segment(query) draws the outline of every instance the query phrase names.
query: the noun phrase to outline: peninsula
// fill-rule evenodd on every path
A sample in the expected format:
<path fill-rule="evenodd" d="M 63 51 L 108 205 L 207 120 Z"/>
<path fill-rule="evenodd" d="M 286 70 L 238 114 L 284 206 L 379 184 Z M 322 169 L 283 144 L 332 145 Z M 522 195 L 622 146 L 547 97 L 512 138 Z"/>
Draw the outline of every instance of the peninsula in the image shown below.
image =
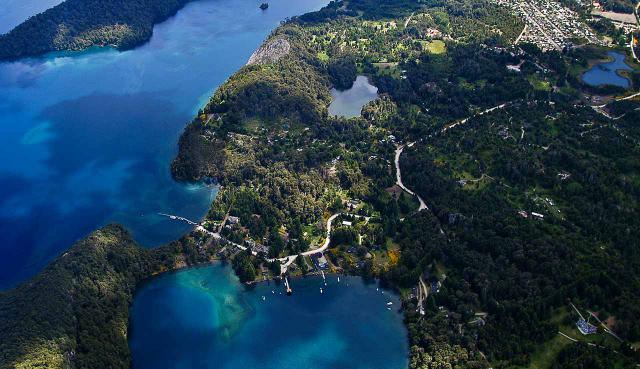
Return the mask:
<path fill-rule="evenodd" d="M 58 5 L 28 19 L 9 32 L 0 36 L 0 60 L 13 59 L 30 56 L 35 56 L 54 51 L 72 51 L 83 50 L 93 46 L 112 46 L 121 50 L 130 49 L 151 39 L 154 25 L 173 15 L 190 0 L 114 0 L 110 1 L 90 0 L 66 0 Z"/>
<path fill-rule="evenodd" d="M 522 7 L 510 1 L 472 0 L 354 0 L 332 2 L 321 10 L 288 20 L 274 31 L 245 66 L 225 82 L 185 128 L 171 169 L 175 179 L 186 180 L 216 179 L 221 187 L 207 215 L 187 237 L 157 250 L 140 250 L 120 226 L 107 226 L 80 242 L 34 279 L 0 295 L 0 331 L 1 367 L 20 364 L 87 367 L 127 367 L 130 360 L 126 340 L 128 310 L 135 286 L 147 277 L 165 271 L 220 259 L 229 260 L 241 281 L 251 283 L 278 276 L 300 276 L 315 272 L 347 273 L 377 279 L 399 292 L 409 336 L 411 369 L 442 368 L 628 368 L 639 364 L 640 314 L 640 181 L 640 99 L 640 66 L 636 62 L 629 73 L 630 91 L 613 86 L 597 87 L 585 85 L 579 76 L 612 47 L 622 51 L 628 44 L 604 46 L 603 35 L 591 30 L 584 16 L 550 0 L 534 18 L 521 16 Z M 378 88 L 379 97 L 361 107 L 361 115 L 350 119 L 328 115 L 332 88 L 347 89 L 362 74 Z M 559 27 L 548 38 L 540 19 L 550 23 L 577 22 L 570 30 Z M 576 40 L 573 29 L 590 36 Z"/>

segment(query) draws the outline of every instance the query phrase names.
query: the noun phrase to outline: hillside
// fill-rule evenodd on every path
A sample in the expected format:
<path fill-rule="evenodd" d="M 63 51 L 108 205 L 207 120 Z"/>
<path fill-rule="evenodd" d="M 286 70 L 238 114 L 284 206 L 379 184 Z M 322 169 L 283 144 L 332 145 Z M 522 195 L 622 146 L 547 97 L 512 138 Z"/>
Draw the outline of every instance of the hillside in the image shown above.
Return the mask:
<path fill-rule="evenodd" d="M 296 254 L 316 245 L 325 230 L 322 224 L 332 213 L 349 211 L 348 223 L 333 230 L 331 248 L 325 253 L 333 270 L 375 276 L 403 292 L 412 349 L 411 368 L 436 368 L 449 363 L 464 368 L 513 368 L 627 367 L 638 359 L 629 346 L 640 339 L 635 291 L 640 285 L 638 247 L 638 155 L 638 100 L 609 104 L 600 111 L 584 103 L 593 94 L 625 93 L 616 88 L 589 88 L 578 78 L 588 60 L 601 58 L 606 49 L 588 46 L 565 52 L 542 52 L 532 44 L 512 46 L 524 24 L 503 9 L 487 3 L 427 1 L 409 13 L 389 0 L 382 9 L 362 2 L 336 3 L 319 12 L 296 18 L 276 30 L 266 43 L 284 39 L 291 45 L 285 58 L 245 67 L 224 84 L 183 134 L 173 172 L 179 178 L 217 177 L 224 186 L 207 217 L 211 225 L 220 222 L 228 210 L 240 222 L 222 234 L 235 242 L 265 243 L 266 255 L 244 256 L 236 271 L 247 280 L 256 274 L 251 271 L 270 258 Z M 349 120 L 327 116 L 329 87 L 349 87 L 356 74 L 365 74 L 379 90 L 381 98 L 365 106 L 362 117 Z M 622 342 L 603 332 L 582 339 L 574 326 L 578 318 L 570 303 L 605 317 Z M 405 183 L 425 200 L 430 209 L 417 212 L 417 201 L 395 187 L 393 160 L 396 146 L 410 143 L 399 161 Z M 426 314 L 420 315 L 414 291 L 421 276 L 441 286 L 422 303 Z M 294 263 L 289 272 L 306 273 L 305 262 Z M 637 65 L 631 80 L 637 86 Z M 366 222 L 358 221 L 355 215 L 369 217 Z M 578 340 L 575 344 L 557 332 Z"/>
<path fill-rule="evenodd" d="M 43 54 L 52 51 L 81 50 L 94 46 L 111 45 L 119 49 L 129 49 L 148 41 L 151 37 L 154 24 L 162 21 L 174 14 L 188 2 L 188 0 L 66 0 L 58 5 L 30 18 L 6 34 L 0 36 L 0 60 L 12 59 Z"/>
<path fill-rule="evenodd" d="M 70 361 L 77 367 L 127 367 L 129 359 L 126 337 L 127 308 L 136 284 L 154 273 L 206 261 L 219 252 L 233 258 L 232 265 L 243 282 L 261 278 L 259 267 L 278 275 L 281 265 L 272 259 L 295 255 L 323 243 L 329 216 L 339 216 L 325 254 L 329 270 L 377 278 L 401 293 L 411 349 L 410 369 L 483 368 L 605 369 L 633 367 L 640 359 L 631 346 L 640 342 L 639 310 L 640 266 L 640 160 L 639 99 L 612 100 L 631 92 L 612 87 L 588 88 L 579 78 L 590 62 L 605 57 L 607 49 L 597 45 L 543 53 L 534 44 L 512 45 L 525 24 L 505 8 L 483 1 L 350 0 L 291 20 L 276 28 L 252 61 L 227 80 L 185 129 L 171 171 L 181 181 L 214 177 L 222 186 L 204 222 L 205 229 L 221 229 L 221 238 L 256 249 L 256 256 L 229 244 L 224 249 L 205 232 L 155 250 L 140 250 L 119 226 L 106 227 L 78 244 L 32 280 L 0 296 L 0 350 L 7 353 L 0 366 L 47 364 L 57 368 Z M 347 119 L 328 115 L 332 87 L 348 88 L 357 75 L 364 75 L 378 88 L 379 98 L 363 106 L 362 117 Z M 575 327 L 578 319 L 572 305 L 605 321 L 594 335 L 582 336 Z M 306 274 L 315 261 L 301 255 L 287 270 L 292 275 Z M 404 184 L 426 201 L 427 209 L 397 183 L 396 152 Z M 634 89 L 639 88 L 639 65 L 634 65 L 629 78 Z M 603 106 L 590 106 L 591 99 L 604 102 Z"/>
<path fill-rule="evenodd" d="M 0 368 L 70 368 L 128 368 L 130 364 L 130 354 L 127 339 L 129 309 L 136 287 L 142 280 L 158 273 L 206 260 L 196 254 L 189 236 L 167 246 L 155 249 L 144 249 L 135 244 L 129 233 L 120 226 L 110 225 L 94 232 L 85 239 L 78 242 L 35 277 L 12 290 L 0 293 Z"/>

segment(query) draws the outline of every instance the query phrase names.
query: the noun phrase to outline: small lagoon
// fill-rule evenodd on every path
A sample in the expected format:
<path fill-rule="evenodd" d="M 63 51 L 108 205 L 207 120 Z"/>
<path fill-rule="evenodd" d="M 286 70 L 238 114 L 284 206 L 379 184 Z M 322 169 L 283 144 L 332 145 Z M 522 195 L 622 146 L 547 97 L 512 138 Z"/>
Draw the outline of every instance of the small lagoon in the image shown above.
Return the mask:
<path fill-rule="evenodd" d="M 361 114 L 362 108 L 368 103 L 378 98 L 378 89 L 369 83 L 368 78 L 364 76 L 357 76 L 357 77 L 352 87 L 348 90 L 340 91 L 334 88 L 331 90 L 332 100 L 328 110 L 330 116 L 338 116 L 348 118 L 359 117 Z"/>
<path fill-rule="evenodd" d="M 621 53 L 611 51 L 606 54 L 614 60 L 597 64 L 582 75 L 582 80 L 587 84 L 591 86 L 596 86 L 611 85 L 626 88 L 630 87 L 630 81 L 626 78 L 620 75 L 618 71 L 631 71 L 632 69 L 625 61 L 625 55 Z"/>
<path fill-rule="evenodd" d="M 199 368 L 240 369 L 258 368 L 269 369 L 303 368 L 307 369 L 360 368 L 395 369 L 408 367 L 408 349 L 407 334 L 400 311 L 400 300 L 396 295 L 378 288 L 377 284 L 366 284 L 360 277 L 351 277 L 328 275 L 326 287 L 320 276 L 292 280 L 293 296 L 285 296 L 283 287 L 274 282 L 258 284 L 248 291 L 240 283 L 229 266 L 215 264 L 210 266 L 171 273 L 154 279 L 142 286 L 136 295 L 131 310 L 130 344 L 134 369 L 168 368 L 192 369 Z"/>

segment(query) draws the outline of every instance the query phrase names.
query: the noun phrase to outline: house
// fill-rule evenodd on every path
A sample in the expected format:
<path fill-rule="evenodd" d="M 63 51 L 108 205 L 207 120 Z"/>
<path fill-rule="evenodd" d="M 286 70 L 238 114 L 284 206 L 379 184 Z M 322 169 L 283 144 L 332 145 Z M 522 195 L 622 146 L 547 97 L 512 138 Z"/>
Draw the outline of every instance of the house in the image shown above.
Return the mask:
<path fill-rule="evenodd" d="M 227 219 L 229 224 L 235 225 L 233 224 L 238 224 L 240 220 L 239 217 L 233 216 L 229 216 Z"/>
<path fill-rule="evenodd" d="M 342 225 L 347 226 L 352 226 L 352 222 L 350 221 L 342 221 Z"/>
<path fill-rule="evenodd" d="M 536 212 L 531 212 L 531 214 L 534 218 L 539 219 L 544 219 L 544 215 Z"/>
<path fill-rule="evenodd" d="M 519 212 L 518 210 L 518 215 L 522 217 L 523 218 L 528 218 L 528 213 L 526 211 L 522 210 L 520 210 Z"/>

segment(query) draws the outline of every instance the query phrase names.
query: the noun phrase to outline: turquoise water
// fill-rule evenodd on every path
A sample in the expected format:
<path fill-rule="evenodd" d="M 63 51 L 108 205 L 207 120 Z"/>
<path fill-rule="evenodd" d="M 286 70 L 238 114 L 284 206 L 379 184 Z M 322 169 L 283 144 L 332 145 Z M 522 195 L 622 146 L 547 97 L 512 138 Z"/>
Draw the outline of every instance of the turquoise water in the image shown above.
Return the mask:
<path fill-rule="evenodd" d="M 284 289 L 273 282 L 260 284 L 247 291 L 233 275 L 231 268 L 217 264 L 212 266 L 182 271 L 153 279 L 138 291 L 131 309 L 130 343 L 134 369 L 154 368 L 203 368 L 236 369 L 266 368 L 281 369 L 315 369 L 366 368 L 387 369 L 406 368 L 408 364 L 408 345 L 398 297 L 386 291 L 378 290 L 376 284 L 366 284 L 358 277 L 344 277 L 328 276 L 326 287 L 319 276 L 292 280 L 293 295 L 289 297 L 281 293 Z M 391 311 L 386 308 L 389 301 L 393 303 Z"/>
<path fill-rule="evenodd" d="M 630 87 L 630 81 L 626 78 L 621 76 L 616 72 L 624 70 L 629 71 L 633 69 L 628 65 L 626 63 L 624 54 L 610 51 L 606 54 L 614 60 L 594 65 L 592 68 L 583 74 L 582 79 L 584 82 L 592 86 L 611 85 L 626 88 Z"/>
<path fill-rule="evenodd" d="M 57 53 L 38 58 L 0 64 L 0 220 L 0 288 L 8 288 L 33 275 L 73 243 L 101 225 L 115 221 L 124 224 L 143 245 L 152 247 L 176 239 L 189 230 L 190 226 L 159 216 L 158 212 L 180 215 L 195 220 L 204 216 L 217 188 L 198 184 L 180 184 L 171 179 L 169 165 L 176 152 L 179 134 L 215 88 L 242 66 L 269 33 L 285 18 L 320 8 L 329 0 L 274 0 L 264 13 L 258 8 L 262 0 L 198 0 L 190 3 L 174 17 L 156 26 L 151 41 L 133 50 L 122 52 L 106 48 L 77 53 Z M 5 29 L 7 24 L 17 24 L 26 17 L 20 7 L 36 13 L 48 2 L 12 1 L 2 3 L 0 19 Z"/>
<path fill-rule="evenodd" d="M 375 100 L 378 96 L 377 92 L 378 90 L 376 86 L 371 85 L 366 76 L 358 76 L 352 87 L 348 90 L 340 91 L 335 88 L 331 90 L 332 101 L 329 107 L 329 114 L 333 116 L 339 116 L 347 118 L 360 117 L 362 109 L 368 102 Z"/>

